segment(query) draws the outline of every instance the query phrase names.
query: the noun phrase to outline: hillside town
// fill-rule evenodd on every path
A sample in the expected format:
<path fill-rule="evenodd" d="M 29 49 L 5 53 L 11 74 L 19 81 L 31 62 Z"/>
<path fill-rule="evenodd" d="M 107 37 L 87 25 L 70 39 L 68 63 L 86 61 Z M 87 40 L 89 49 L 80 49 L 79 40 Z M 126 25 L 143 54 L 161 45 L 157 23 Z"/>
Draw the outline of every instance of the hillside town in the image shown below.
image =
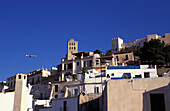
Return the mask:
<path fill-rule="evenodd" d="M 67 53 L 65 57 L 61 58 L 61 63 L 55 67 L 38 69 L 34 71 L 25 74 L 19 73 L 7 78 L 6 81 L 0 81 L 0 111 L 170 111 L 170 54 L 167 50 L 170 45 L 170 33 L 167 33 L 162 37 L 156 34 L 148 35 L 144 38 L 138 39 L 124 43 L 122 38 L 118 37 L 111 40 L 111 48 L 107 50 L 105 54 L 97 47 L 95 51 L 87 52 L 79 51 L 79 42 L 71 38 L 67 43 Z M 161 53 L 161 49 L 165 49 L 163 55 L 156 54 L 156 53 Z M 149 48 L 151 43 L 157 45 L 151 45 L 159 48 Z M 154 54 L 148 53 L 153 51 L 155 50 Z M 163 44 L 162 48 L 159 44 Z M 159 57 L 154 57 L 156 55 Z"/>

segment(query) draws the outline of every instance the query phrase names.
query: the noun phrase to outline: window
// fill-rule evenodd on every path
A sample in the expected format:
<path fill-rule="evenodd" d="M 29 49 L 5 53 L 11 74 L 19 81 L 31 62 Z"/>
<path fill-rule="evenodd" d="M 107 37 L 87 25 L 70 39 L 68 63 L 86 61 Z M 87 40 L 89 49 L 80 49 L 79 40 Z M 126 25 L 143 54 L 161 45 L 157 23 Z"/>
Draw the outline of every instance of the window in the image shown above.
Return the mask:
<path fill-rule="evenodd" d="M 71 49 L 71 47 L 68 48 Z"/>
<path fill-rule="evenodd" d="M 34 78 L 32 78 L 32 85 L 34 85 Z"/>
<path fill-rule="evenodd" d="M 68 65 L 68 69 L 72 69 L 72 63 L 69 63 Z"/>
<path fill-rule="evenodd" d="M 97 93 L 98 95 L 99 91 L 99 87 L 94 87 L 94 93 Z"/>
<path fill-rule="evenodd" d="M 72 44 L 73 46 L 73 43 Z"/>
<path fill-rule="evenodd" d="M 58 98 L 58 95 L 56 93 L 55 98 Z"/>
<path fill-rule="evenodd" d="M 116 56 L 117 61 L 119 61 L 119 56 Z"/>
<path fill-rule="evenodd" d="M 87 67 L 86 62 L 85 60 L 84 63 L 84 67 Z"/>
<path fill-rule="evenodd" d="M 55 85 L 55 92 L 58 92 L 58 85 Z"/>
<path fill-rule="evenodd" d="M 76 49 L 74 46 L 74 51 Z"/>
<path fill-rule="evenodd" d="M 77 95 L 78 95 L 78 89 L 74 89 L 74 94 Z"/>
<path fill-rule="evenodd" d="M 24 79 L 26 79 L 26 76 L 24 76 Z"/>
<path fill-rule="evenodd" d="M 128 55 L 125 55 L 125 60 L 129 60 Z"/>
<path fill-rule="evenodd" d="M 150 76 L 149 72 L 144 72 L 144 78 L 150 78 Z"/>
<path fill-rule="evenodd" d="M 90 66 L 92 66 L 92 60 L 89 61 Z"/>
<path fill-rule="evenodd" d="M 96 65 L 99 65 L 99 60 L 96 60 Z"/>
<path fill-rule="evenodd" d="M 163 93 L 158 93 L 154 94 L 150 94 L 150 99 L 151 111 L 166 111 L 165 104 L 165 98 Z"/>
<path fill-rule="evenodd" d="M 66 68 L 66 64 L 64 64 L 64 70 L 68 70 Z"/>
<path fill-rule="evenodd" d="M 68 44 L 71 45 L 71 43 Z"/>
<path fill-rule="evenodd" d="M 110 76 L 111 75 L 107 74 L 107 78 L 110 78 Z"/>
<path fill-rule="evenodd" d="M 74 44 L 75 46 L 75 43 Z"/>
<path fill-rule="evenodd" d="M 137 77 L 141 78 L 142 77 L 141 74 L 139 75 L 135 75 L 135 77 Z"/>
<path fill-rule="evenodd" d="M 111 76 L 114 76 L 114 73 L 112 73 Z"/>
<path fill-rule="evenodd" d="M 20 74 L 18 78 L 21 79 L 21 75 Z"/>
<path fill-rule="evenodd" d="M 77 66 L 79 66 L 79 62 L 77 62 Z"/>
<path fill-rule="evenodd" d="M 131 77 L 131 73 L 124 73 L 123 76 L 124 79 L 130 79 Z"/>
<path fill-rule="evenodd" d="M 67 111 L 67 101 L 63 101 L 63 111 Z"/>

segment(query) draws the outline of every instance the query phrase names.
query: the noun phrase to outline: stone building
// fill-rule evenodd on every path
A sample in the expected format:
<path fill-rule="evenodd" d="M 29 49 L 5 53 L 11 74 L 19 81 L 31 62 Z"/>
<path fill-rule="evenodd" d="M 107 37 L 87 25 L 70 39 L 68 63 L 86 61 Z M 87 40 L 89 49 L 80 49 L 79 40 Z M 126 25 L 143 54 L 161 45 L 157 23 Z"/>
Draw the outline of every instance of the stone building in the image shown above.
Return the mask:
<path fill-rule="evenodd" d="M 160 78 L 156 78 L 132 79 L 112 80 L 108 81 L 105 89 L 103 94 L 103 111 L 169 111 L 170 109 L 170 78 L 168 77 L 164 77 Z"/>
<path fill-rule="evenodd" d="M 167 33 L 162 37 L 156 34 L 149 35 L 148 34 L 146 38 L 138 39 L 124 43 L 123 44 L 123 39 L 119 38 L 120 37 L 112 39 L 112 49 L 106 51 L 108 52 L 115 53 L 120 51 L 120 49 L 122 49 L 130 47 L 135 47 L 140 46 L 142 47 L 146 41 L 147 42 L 148 42 L 152 39 L 158 39 L 163 43 L 165 43 L 165 45 L 170 44 L 170 33 Z"/>

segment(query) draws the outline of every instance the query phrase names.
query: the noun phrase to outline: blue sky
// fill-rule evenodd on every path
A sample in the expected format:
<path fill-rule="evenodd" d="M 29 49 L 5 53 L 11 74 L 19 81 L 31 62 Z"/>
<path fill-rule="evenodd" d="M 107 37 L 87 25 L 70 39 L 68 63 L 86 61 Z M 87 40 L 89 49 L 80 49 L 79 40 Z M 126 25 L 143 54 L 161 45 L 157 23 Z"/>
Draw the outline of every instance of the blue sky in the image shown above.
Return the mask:
<path fill-rule="evenodd" d="M 48 68 L 55 66 L 61 62 L 61 58 L 65 57 L 66 51 L 66 44 L 69 39 L 73 38 L 79 42 L 79 51 L 94 51 L 95 49 L 99 49 L 105 52 L 106 50 L 111 48 L 111 39 L 115 37 L 119 37 L 123 38 L 125 42 L 140 38 L 145 38 L 149 34 L 158 34 L 162 36 L 166 33 L 170 33 L 170 0 L 100 0 L 0 0 L 0 70 L 0 80 L 6 80 L 6 78 L 14 75 L 18 73 L 24 73 L 38 69 L 43 67 Z M 38 56 L 37 58 L 29 58 L 25 57 L 25 54 L 34 54 Z"/>

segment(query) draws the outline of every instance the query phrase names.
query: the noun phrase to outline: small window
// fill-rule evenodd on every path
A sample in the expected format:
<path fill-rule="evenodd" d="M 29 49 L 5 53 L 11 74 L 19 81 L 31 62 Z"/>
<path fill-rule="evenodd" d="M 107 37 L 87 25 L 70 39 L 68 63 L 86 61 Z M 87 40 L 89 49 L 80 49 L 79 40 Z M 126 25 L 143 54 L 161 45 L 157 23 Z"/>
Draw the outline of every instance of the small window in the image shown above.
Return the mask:
<path fill-rule="evenodd" d="M 73 43 L 72 44 L 73 46 Z"/>
<path fill-rule="evenodd" d="M 149 72 L 144 72 L 144 78 L 150 78 L 150 76 Z"/>
<path fill-rule="evenodd" d="M 24 79 L 26 79 L 26 76 L 24 76 Z"/>
<path fill-rule="evenodd" d="M 119 56 L 116 56 L 117 61 L 119 61 Z"/>
<path fill-rule="evenodd" d="M 85 60 L 84 63 L 84 67 L 87 67 L 86 62 Z"/>
<path fill-rule="evenodd" d="M 67 111 L 67 101 L 63 101 L 63 111 Z"/>
<path fill-rule="evenodd" d="M 128 55 L 125 55 L 125 60 L 129 60 Z"/>
<path fill-rule="evenodd" d="M 111 75 L 107 74 L 107 78 L 110 78 L 110 76 Z"/>
<path fill-rule="evenodd" d="M 74 46 L 74 51 L 76 49 Z"/>
<path fill-rule="evenodd" d="M 124 73 L 123 76 L 124 79 L 130 79 L 131 77 L 131 73 Z"/>
<path fill-rule="evenodd" d="M 75 43 L 74 44 L 75 46 Z"/>
<path fill-rule="evenodd" d="M 111 76 L 114 76 L 114 73 L 112 73 Z"/>
<path fill-rule="evenodd" d="M 71 49 L 71 47 L 68 48 Z"/>
<path fill-rule="evenodd" d="M 79 66 L 79 62 L 77 62 L 77 66 Z"/>
<path fill-rule="evenodd" d="M 78 95 L 78 89 L 74 89 L 74 94 L 77 95 Z"/>
<path fill-rule="evenodd" d="M 58 95 L 56 93 L 55 98 L 58 98 Z"/>
<path fill-rule="evenodd" d="M 99 60 L 96 60 L 96 65 L 99 65 Z"/>
<path fill-rule="evenodd" d="M 71 45 L 71 43 L 68 44 Z"/>
<path fill-rule="evenodd" d="M 20 74 L 18 78 L 21 79 L 21 75 Z"/>
<path fill-rule="evenodd" d="M 141 74 L 139 75 L 135 75 L 135 77 L 137 77 L 141 78 L 142 77 Z"/>
<path fill-rule="evenodd" d="M 55 85 L 55 92 L 58 92 L 58 85 Z"/>
<path fill-rule="evenodd" d="M 94 87 L 94 93 L 97 93 L 98 95 L 99 91 L 99 87 Z"/>

